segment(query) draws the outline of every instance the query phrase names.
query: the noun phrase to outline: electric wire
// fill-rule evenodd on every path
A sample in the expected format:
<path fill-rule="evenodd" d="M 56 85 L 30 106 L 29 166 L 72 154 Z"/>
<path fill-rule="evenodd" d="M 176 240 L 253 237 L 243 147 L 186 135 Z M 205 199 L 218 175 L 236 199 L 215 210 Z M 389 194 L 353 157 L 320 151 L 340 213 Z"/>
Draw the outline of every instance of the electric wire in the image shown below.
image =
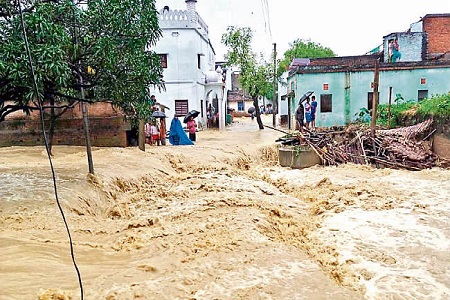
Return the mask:
<path fill-rule="evenodd" d="M 33 87 L 36 94 L 40 115 L 41 128 L 44 139 L 46 151 L 50 166 L 52 175 L 53 186 L 56 202 L 62 217 L 68 235 L 70 247 L 70 251 L 73 264 L 77 274 L 80 290 L 81 296 L 81 300 L 84 300 L 83 286 L 80 272 L 76 262 L 74 252 L 72 239 L 69 227 L 63 210 L 59 200 L 55 173 L 51 157 L 51 153 L 49 147 L 48 139 L 45 130 L 44 114 L 41 100 L 39 96 L 39 90 L 37 85 L 33 62 L 29 45 L 23 13 L 20 1 L 18 3 L 21 20 L 22 29 L 24 38 L 25 48 L 28 57 L 28 61 L 33 81 Z"/>
<path fill-rule="evenodd" d="M 271 30 L 270 21 L 269 8 L 268 4 L 268 0 L 261 0 L 262 5 L 262 9 L 264 21 L 265 29 L 267 33 L 267 30 L 272 41 L 272 39 L 273 39 Z"/>

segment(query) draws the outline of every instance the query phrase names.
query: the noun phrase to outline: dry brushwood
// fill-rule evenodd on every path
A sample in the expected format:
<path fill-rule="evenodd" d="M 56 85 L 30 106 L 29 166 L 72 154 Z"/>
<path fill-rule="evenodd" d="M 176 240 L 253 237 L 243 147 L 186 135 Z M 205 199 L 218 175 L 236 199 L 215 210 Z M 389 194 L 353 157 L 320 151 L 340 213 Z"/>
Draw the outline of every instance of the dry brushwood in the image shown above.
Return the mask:
<path fill-rule="evenodd" d="M 348 127 L 345 132 L 341 141 L 337 142 L 335 138 L 336 132 L 332 131 L 299 133 L 297 137 L 290 138 L 288 142 L 292 144 L 300 144 L 307 145 L 313 149 L 321 158 L 324 165 L 336 165 L 345 163 L 370 164 L 392 168 L 399 168 L 413 170 L 419 170 L 436 166 L 438 158 L 431 150 L 430 142 L 426 140 L 432 135 L 432 118 L 420 123 L 412 126 L 387 130 L 376 130 L 375 136 L 372 136 L 370 130 L 361 128 L 356 126 Z M 421 136 L 426 138 L 420 139 Z"/>

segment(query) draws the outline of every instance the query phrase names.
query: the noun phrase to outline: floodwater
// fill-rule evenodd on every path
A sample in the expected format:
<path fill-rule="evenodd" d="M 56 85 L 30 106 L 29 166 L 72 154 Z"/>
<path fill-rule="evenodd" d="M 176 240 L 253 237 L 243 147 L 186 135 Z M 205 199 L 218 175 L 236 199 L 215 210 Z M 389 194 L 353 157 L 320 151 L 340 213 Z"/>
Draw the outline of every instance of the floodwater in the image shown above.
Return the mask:
<path fill-rule="evenodd" d="M 87 176 L 87 161 L 84 147 L 55 146 L 53 155 L 58 195 L 71 233 L 76 262 L 81 275 L 84 299 L 319 299 L 450 299 L 450 171 L 438 168 L 417 172 L 374 168 L 357 165 L 330 167 L 317 166 L 301 170 L 280 167 L 277 163 L 276 139 L 284 134 L 270 129 L 258 130 L 256 123 L 248 118 L 239 118 L 226 131 L 208 130 L 198 132 L 196 146 L 148 146 L 145 152 L 132 148 L 93 148 L 95 176 Z M 0 149 L 0 299 L 80 299 L 80 287 L 70 254 L 69 240 L 55 198 L 49 163 L 43 147 L 9 147 Z M 264 123 L 271 125 L 272 119 L 264 115 Z"/>

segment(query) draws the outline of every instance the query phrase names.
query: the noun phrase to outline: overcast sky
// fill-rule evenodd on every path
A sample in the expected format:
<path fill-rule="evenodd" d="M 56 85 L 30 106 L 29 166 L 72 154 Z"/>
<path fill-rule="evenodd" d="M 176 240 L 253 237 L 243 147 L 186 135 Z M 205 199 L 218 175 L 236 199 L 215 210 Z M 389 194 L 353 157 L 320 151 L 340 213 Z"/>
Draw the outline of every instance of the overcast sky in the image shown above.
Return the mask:
<path fill-rule="evenodd" d="M 361 55 L 382 44 L 382 37 L 391 33 L 406 31 L 412 23 L 418 22 L 425 14 L 435 14 L 450 13 L 450 0 L 380 0 L 374 1 L 362 0 L 219 0 L 198 0 L 196 6 L 199 14 L 209 27 L 209 36 L 216 53 L 216 61 L 221 61 L 227 50 L 221 43 L 221 37 L 229 25 L 252 28 L 254 33 L 253 44 L 253 51 L 257 53 L 264 52 L 268 58 L 273 48 L 273 43 L 277 43 L 278 57 L 282 56 L 292 42 L 297 39 L 310 40 L 323 46 L 331 48 L 339 56 Z M 156 6 L 158 10 L 167 5 L 172 9 L 186 9 L 185 0 L 156 0 Z"/>

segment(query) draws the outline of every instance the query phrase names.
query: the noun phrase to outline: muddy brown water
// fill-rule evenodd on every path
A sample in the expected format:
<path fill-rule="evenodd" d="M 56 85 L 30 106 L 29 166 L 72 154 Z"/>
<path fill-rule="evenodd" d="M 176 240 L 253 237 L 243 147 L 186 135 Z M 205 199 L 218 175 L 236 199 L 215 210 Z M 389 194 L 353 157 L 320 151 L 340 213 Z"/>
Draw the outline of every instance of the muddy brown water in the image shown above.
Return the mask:
<path fill-rule="evenodd" d="M 315 167 L 299 170 L 280 167 L 276 161 L 276 139 L 284 134 L 271 130 L 258 130 L 256 123 L 239 117 L 226 131 L 207 130 L 197 133 L 198 141 L 194 146 L 147 147 L 145 152 L 132 148 L 94 148 L 93 154 L 96 176 L 87 176 L 85 149 L 81 147 L 56 146 L 53 159 L 57 180 L 58 193 L 71 231 L 76 261 L 81 273 L 85 299 L 445 299 L 449 299 L 450 249 L 450 170 L 435 169 L 413 172 L 398 170 L 376 170 L 366 166 Z M 49 165 L 43 147 L 9 147 L 0 149 L 0 299 L 80 299 L 78 280 L 71 260 L 68 239 L 61 216 L 56 205 Z M 264 121 L 271 125 L 271 118 L 265 117 Z"/>

